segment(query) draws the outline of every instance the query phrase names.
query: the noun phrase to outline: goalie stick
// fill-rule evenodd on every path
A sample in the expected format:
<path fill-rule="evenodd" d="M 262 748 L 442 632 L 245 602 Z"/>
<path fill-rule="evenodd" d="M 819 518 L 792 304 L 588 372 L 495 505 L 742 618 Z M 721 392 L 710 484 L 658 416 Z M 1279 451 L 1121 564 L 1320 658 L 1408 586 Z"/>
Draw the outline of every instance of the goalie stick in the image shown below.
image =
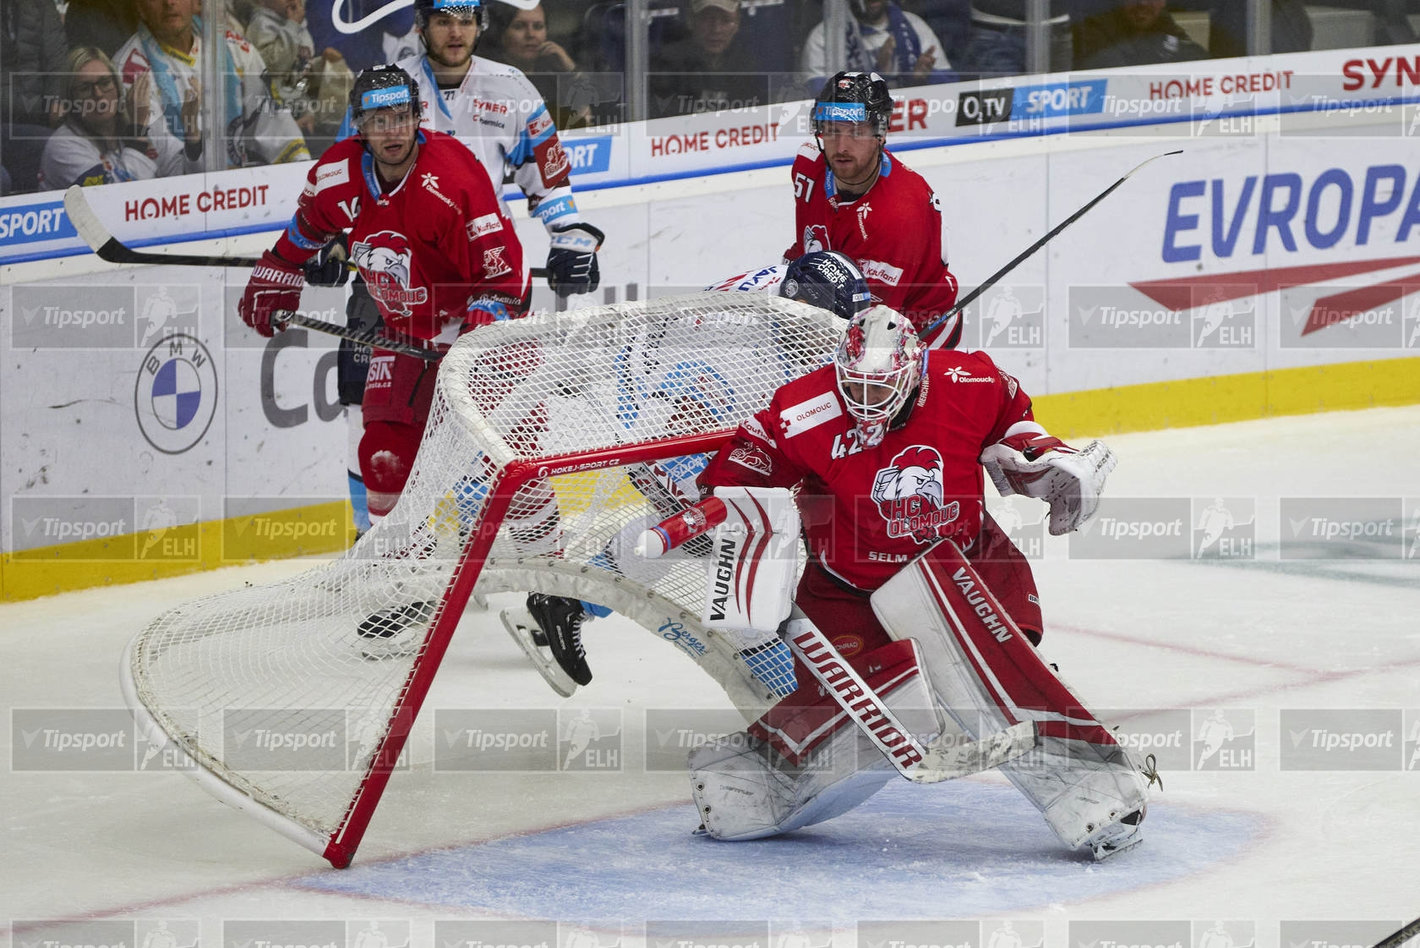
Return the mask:
<path fill-rule="evenodd" d="M 975 741 L 953 746 L 924 745 L 914 738 L 881 697 L 843 657 L 823 632 L 796 606 L 780 632 L 809 672 L 905 779 L 917 783 L 934 783 L 966 776 L 1014 760 L 1035 747 L 1037 736 L 1034 721 L 1023 721 Z M 727 519 L 726 503 L 712 497 L 644 532 L 636 550 L 641 555 L 654 559 L 694 538 L 709 532 Z"/>
<path fill-rule="evenodd" d="M 64 194 L 65 210 L 77 233 L 98 257 L 111 263 L 180 266 L 253 268 L 260 258 L 239 256 L 159 253 L 141 251 L 126 245 L 110 233 L 93 211 L 79 185 L 73 185 Z M 535 278 L 546 278 L 546 268 L 532 267 L 529 274 Z M 347 262 L 347 269 L 356 270 L 354 263 Z"/>
<path fill-rule="evenodd" d="M 1151 157 L 1127 172 L 1115 182 L 1019 254 L 955 304 L 952 308 L 932 322 L 920 335 L 926 336 L 962 312 L 986 291 L 1065 229 L 1110 195 L 1134 174 L 1148 164 L 1160 158 L 1181 154 L 1183 150 L 1175 150 Z M 936 348 L 947 338 L 945 334 L 927 347 Z"/>

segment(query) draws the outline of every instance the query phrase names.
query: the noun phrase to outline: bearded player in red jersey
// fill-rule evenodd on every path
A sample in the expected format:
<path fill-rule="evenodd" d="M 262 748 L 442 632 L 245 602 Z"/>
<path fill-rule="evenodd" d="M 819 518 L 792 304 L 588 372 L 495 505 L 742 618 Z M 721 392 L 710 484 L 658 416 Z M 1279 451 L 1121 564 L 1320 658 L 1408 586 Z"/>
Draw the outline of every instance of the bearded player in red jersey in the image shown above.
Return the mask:
<path fill-rule="evenodd" d="M 699 477 L 703 487 L 796 488 L 810 557 L 793 600 L 886 705 L 926 733 L 947 733 L 952 722 L 975 739 L 978 732 L 1032 721 L 1037 737 L 1031 756 L 1000 765 L 1068 847 L 1088 846 L 1099 859 L 1138 843 L 1147 787 L 1133 761 L 1036 654 L 1043 626 L 1036 588 L 1026 559 L 984 509 L 983 466 L 1003 494 L 1020 493 L 1049 501 L 1051 534 L 1069 533 L 1093 514 L 1114 457 L 1097 441 L 1079 451 L 1051 436 L 1033 418 L 1032 403 L 1016 381 L 982 352 L 930 351 L 920 344 L 911 322 L 881 304 L 853 318 L 832 364 L 781 386 L 765 409 L 742 425 Z M 761 838 L 839 815 L 879 789 L 895 772 L 804 665 L 805 652 L 796 662 L 798 689 L 749 726 L 747 737 L 715 743 L 691 754 L 692 786 L 708 834 L 723 839 Z M 1002 611 L 1015 622 L 993 623 L 988 617 Z"/>
<path fill-rule="evenodd" d="M 378 66 L 360 73 L 349 98 L 358 134 L 335 144 L 313 165 L 289 227 L 255 267 L 238 310 L 243 321 L 263 336 L 273 335 L 273 314 L 299 308 L 304 264 L 338 233 L 347 232 L 351 258 L 366 282 L 388 328 L 402 334 L 446 344 L 468 329 L 524 313 L 530 290 L 522 265 L 522 249 L 486 172 L 465 146 L 449 135 L 419 128 L 419 97 L 413 80 L 398 66 Z M 425 360 L 376 349 L 370 360 L 364 402 L 365 429 L 359 445 L 360 466 L 367 487 L 372 521 L 390 512 L 404 487 L 430 410 L 436 374 Z"/>
<path fill-rule="evenodd" d="M 948 268 L 946 227 L 937 198 L 925 180 L 885 150 L 885 138 L 894 103 L 886 83 L 877 73 L 839 72 L 826 83 L 814 103 L 815 142 L 803 145 L 791 166 L 795 193 L 796 238 L 784 255 L 786 263 L 812 251 L 839 251 L 855 261 L 866 277 L 875 301 L 907 315 L 920 333 L 950 310 L 957 297 L 958 282 Z M 959 314 L 922 339 L 933 347 L 955 348 L 962 332 Z"/>

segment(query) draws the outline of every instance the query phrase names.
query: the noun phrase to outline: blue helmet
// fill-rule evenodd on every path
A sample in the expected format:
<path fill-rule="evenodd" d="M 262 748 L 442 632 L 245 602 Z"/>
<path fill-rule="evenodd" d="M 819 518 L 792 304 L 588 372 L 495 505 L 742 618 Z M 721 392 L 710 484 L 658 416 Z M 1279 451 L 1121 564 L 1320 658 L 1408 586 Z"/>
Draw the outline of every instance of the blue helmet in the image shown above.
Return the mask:
<path fill-rule="evenodd" d="M 779 289 L 782 297 L 798 300 L 829 310 L 845 320 L 851 319 L 871 304 L 871 294 L 863 274 L 855 263 L 842 253 L 827 251 L 814 251 L 801 256 L 789 264 Z"/>

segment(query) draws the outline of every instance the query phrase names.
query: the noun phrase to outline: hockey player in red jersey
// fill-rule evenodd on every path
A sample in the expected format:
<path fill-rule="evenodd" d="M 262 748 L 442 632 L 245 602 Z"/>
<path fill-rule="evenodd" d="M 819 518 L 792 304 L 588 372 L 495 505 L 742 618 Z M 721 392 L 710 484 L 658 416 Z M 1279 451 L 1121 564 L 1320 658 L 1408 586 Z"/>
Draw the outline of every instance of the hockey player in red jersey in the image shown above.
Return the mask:
<path fill-rule="evenodd" d="M 351 107 L 360 134 L 336 143 L 312 166 L 291 223 L 254 270 L 238 309 L 242 320 L 263 336 L 272 335 L 274 314 L 299 308 L 304 264 L 333 236 L 347 231 L 350 254 L 391 331 L 448 344 L 465 330 L 523 313 L 529 293 L 520 244 L 485 171 L 469 151 L 450 135 L 419 128 L 419 100 L 413 79 L 395 65 L 363 70 L 351 91 Z M 365 428 L 358 451 L 373 520 L 392 509 L 407 479 L 431 404 L 436 373 L 422 359 L 375 350 L 370 361 L 364 404 Z"/>
<path fill-rule="evenodd" d="M 794 621 L 812 622 L 901 719 L 931 734 L 946 733 L 951 721 L 975 739 L 973 720 L 993 722 L 988 732 L 1025 721 L 1038 730 L 1031 762 L 1001 763 L 1002 770 L 1040 810 L 1062 841 L 1103 858 L 1139 842 L 1146 784 L 1132 760 L 1035 653 L 1044 626 L 1029 563 L 984 509 L 984 468 L 1003 494 L 1020 493 L 1049 501 L 1052 534 L 1071 532 L 1094 513 L 1114 456 L 1098 441 L 1079 451 L 1051 436 L 1033 418 L 1031 399 L 985 353 L 926 350 L 903 315 L 879 304 L 853 318 L 832 364 L 779 387 L 767 407 L 742 425 L 699 477 L 702 487 L 795 488 L 810 557 L 793 598 L 804 619 L 792 619 L 780 637 L 793 640 Z M 691 756 L 692 788 L 710 836 L 744 840 L 784 832 L 832 817 L 862 802 L 895 773 L 806 667 L 807 653 L 798 652 L 796 690 L 751 725 L 746 735 L 699 749 Z M 987 603 L 1015 621 L 992 624 Z M 971 622 L 983 623 L 983 633 L 972 639 Z"/>
<path fill-rule="evenodd" d="M 812 251 L 837 250 L 855 261 L 866 277 L 875 301 L 907 315 L 920 332 L 953 307 L 958 291 L 957 281 L 948 268 L 946 226 L 937 198 L 927 182 L 884 148 L 893 103 L 887 84 L 877 73 L 839 72 L 825 84 L 814 104 L 815 141 L 802 146 L 792 166 L 795 198 L 795 239 L 784 255 L 787 262 Z M 955 348 L 961 334 L 959 315 L 922 340 L 937 347 Z"/>

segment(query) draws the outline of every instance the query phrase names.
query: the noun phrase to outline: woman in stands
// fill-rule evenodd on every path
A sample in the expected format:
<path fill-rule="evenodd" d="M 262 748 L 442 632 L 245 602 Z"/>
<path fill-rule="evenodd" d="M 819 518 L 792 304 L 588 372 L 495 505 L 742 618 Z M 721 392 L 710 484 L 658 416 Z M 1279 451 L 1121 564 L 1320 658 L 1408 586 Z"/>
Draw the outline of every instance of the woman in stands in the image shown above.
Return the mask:
<path fill-rule="evenodd" d="M 83 186 L 155 178 L 156 166 L 143 140 L 133 137 L 135 128 L 146 128 L 148 115 L 131 113 L 125 100 L 117 70 L 109 57 L 96 47 L 79 47 L 67 57 L 62 108 L 65 120 L 47 140 L 41 159 L 40 181 L 42 188 L 66 188 L 76 183 Z M 145 81 L 141 90 L 135 83 L 139 113 L 146 113 L 147 93 Z"/>

